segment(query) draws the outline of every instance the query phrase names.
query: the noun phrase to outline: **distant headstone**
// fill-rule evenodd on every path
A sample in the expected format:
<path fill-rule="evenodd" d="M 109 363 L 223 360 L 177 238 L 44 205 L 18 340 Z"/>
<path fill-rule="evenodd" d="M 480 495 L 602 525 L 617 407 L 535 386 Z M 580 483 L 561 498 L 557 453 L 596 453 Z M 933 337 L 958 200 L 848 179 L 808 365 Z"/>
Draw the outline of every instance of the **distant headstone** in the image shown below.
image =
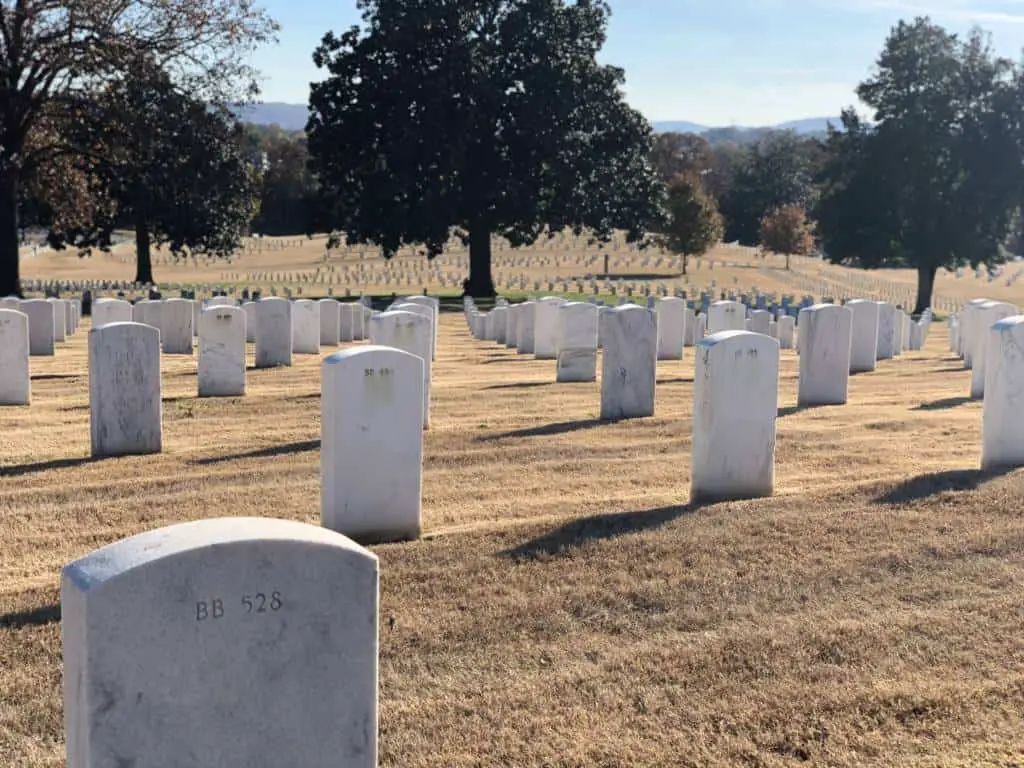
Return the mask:
<path fill-rule="evenodd" d="M 432 323 L 430 319 L 420 314 L 403 311 L 389 311 L 372 316 L 370 323 L 370 340 L 373 345 L 390 347 L 414 354 L 424 360 L 422 400 L 424 430 L 430 427 L 430 395 L 432 366 L 431 355 Z"/>
<path fill-rule="evenodd" d="M 556 382 L 591 382 L 596 380 L 596 369 L 598 342 L 598 321 L 599 311 L 596 306 L 583 302 L 568 302 L 559 308 L 559 333 L 556 373 Z"/>
<path fill-rule="evenodd" d="M 203 310 L 200 316 L 198 372 L 198 397 L 241 396 L 245 394 L 246 382 L 246 312 L 242 307 L 214 306 Z"/>
<path fill-rule="evenodd" d="M 654 309 L 656 313 L 657 337 L 657 360 L 683 360 L 683 351 L 685 342 L 686 304 L 682 299 L 675 297 L 666 297 L 654 302 Z"/>
<path fill-rule="evenodd" d="M 193 320 L 193 314 L 194 302 L 188 299 L 177 298 L 165 300 L 162 307 L 161 326 L 161 337 L 164 354 L 174 354 L 191 355 L 193 351 L 193 339 L 194 335 Z"/>
<path fill-rule="evenodd" d="M 292 311 L 293 333 L 293 353 L 298 354 L 320 354 L 320 328 L 319 307 L 318 303 L 308 299 L 300 299 L 293 302 Z"/>
<path fill-rule="evenodd" d="M 11 309 L 0 309 L 0 405 L 29 405 L 31 398 L 29 319 L 25 313 Z"/>
<path fill-rule="evenodd" d="M 527 301 L 519 305 L 517 328 L 517 353 L 522 354 L 534 354 L 535 323 L 537 302 Z"/>
<path fill-rule="evenodd" d="M 712 335 L 723 331 L 736 330 L 746 330 L 746 308 L 741 302 L 725 300 L 715 302 L 709 307 L 707 326 L 707 334 Z"/>
<path fill-rule="evenodd" d="M 256 303 L 256 319 L 255 368 L 266 368 L 292 365 L 292 303 L 286 299 L 279 297 L 266 297 Z"/>
<path fill-rule="evenodd" d="M 421 531 L 422 455 L 424 367 L 429 363 L 419 355 L 393 348 L 371 345 L 344 350 L 327 357 L 322 364 L 321 425 L 321 519 L 323 526 L 365 542 L 376 542 L 418 538 Z"/>
<path fill-rule="evenodd" d="M 557 359 L 560 330 L 559 309 L 566 301 L 559 297 L 543 297 L 536 302 L 534 320 L 534 354 L 536 359 Z"/>
<path fill-rule="evenodd" d="M 48 301 L 53 305 L 54 313 L 54 334 L 55 342 L 64 342 L 68 333 L 67 330 L 67 322 L 66 313 L 67 311 L 66 302 L 58 298 L 49 298 Z"/>
<path fill-rule="evenodd" d="M 31 356 L 55 356 L 55 324 L 56 320 L 54 304 L 46 299 L 28 299 L 20 302 L 18 309 L 29 318 L 30 352 Z"/>
<path fill-rule="evenodd" d="M 320 338 L 320 345 L 336 347 L 340 341 L 340 305 L 338 301 L 332 298 L 319 300 Z"/>
<path fill-rule="evenodd" d="M 246 331 L 246 343 L 254 343 L 256 339 L 257 309 L 259 301 L 255 298 L 250 301 L 242 304 L 242 308 L 245 313 Z"/>
<path fill-rule="evenodd" d="M 988 471 L 997 469 L 1024 466 L 1024 410 L 1021 406 L 1021 390 L 1024 379 L 1024 315 L 1000 319 L 990 327 L 986 354 L 982 433 L 982 469 Z"/>
<path fill-rule="evenodd" d="M 616 308 L 607 308 L 601 317 L 604 345 L 601 380 L 601 420 L 615 420 L 654 416 L 656 376 L 659 340 L 660 317 L 656 317 L 653 311 L 636 306 L 624 306 Z"/>
<path fill-rule="evenodd" d="M 780 348 L 786 350 L 793 349 L 795 338 L 796 325 L 795 318 L 788 315 L 784 315 L 777 320 L 777 338 Z"/>
<path fill-rule="evenodd" d="M 750 312 L 749 323 L 749 329 L 753 332 L 769 335 L 769 326 L 772 321 L 772 314 L 766 310 L 758 309 Z"/>
<path fill-rule="evenodd" d="M 800 310 L 799 318 L 800 350 L 798 400 L 798 406 L 841 405 L 847 402 L 850 367 L 851 341 L 853 314 L 847 307 L 831 304 L 821 304 Z"/>
<path fill-rule="evenodd" d="M 849 301 L 845 306 L 852 312 L 852 319 L 850 373 L 860 373 L 874 371 L 876 367 L 876 360 L 880 310 L 879 303 L 875 301 L 857 299 Z"/>
<path fill-rule="evenodd" d="M 876 348 L 876 360 L 880 361 L 892 359 L 896 355 L 897 335 L 898 331 L 896 307 L 886 302 L 877 302 L 879 309 L 878 334 Z"/>
<path fill-rule="evenodd" d="M 778 404 L 779 344 L 767 335 L 741 331 L 727 331 L 708 336 L 697 348 L 694 396 L 691 471 L 691 503 L 771 496 L 774 486 L 775 433 Z"/>
<path fill-rule="evenodd" d="M 91 448 L 93 457 L 159 453 L 162 445 L 161 435 L 162 427 L 160 365 L 160 331 L 151 326 L 135 323 L 113 323 L 90 329 L 88 342 Z"/>
<path fill-rule="evenodd" d="M 378 617 L 378 558 L 342 535 L 313 525 L 269 518 L 213 518 L 148 531 L 97 550 L 63 568 L 61 587 L 66 755 L 68 768 L 201 766 L 252 768 L 259 766 L 373 768 L 377 765 Z"/>

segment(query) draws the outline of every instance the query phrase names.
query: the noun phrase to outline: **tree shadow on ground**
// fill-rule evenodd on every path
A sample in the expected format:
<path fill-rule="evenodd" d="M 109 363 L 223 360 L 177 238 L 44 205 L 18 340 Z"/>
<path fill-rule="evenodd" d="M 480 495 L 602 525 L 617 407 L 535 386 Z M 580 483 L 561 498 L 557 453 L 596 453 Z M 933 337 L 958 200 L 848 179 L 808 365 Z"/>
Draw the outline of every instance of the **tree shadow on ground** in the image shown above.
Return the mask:
<path fill-rule="evenodd" d="M 254 458 L 265 458 L 288 455 L 317 450 L 320 448 L 320 439 L 311 440 L 269 447 L 252 451 L 224 455 L 220 456 L 197 459 L 192 463 L 199 465 L 211 465 L 233 461 Z"/>
<path fill-rule="evenodd" d="M 923 403 L 911 409 L 914 411 L 934 411 L 951 409 L 973 402 L 972 398 L 965 396 L 946 398 L 930 402 Z"/>
<path fill-rule="evenodd" d="M 589 542 L 616 538 L 657 528 L 686 515 L 692 514 L 708 504 L 696 503 L 642 511 L 599 515 L 569 522 L 549 532 L 501 553 L 515 560 L 529 560 L 547 556 L 565 556 Z"/>
<path fill-rule="evenodd" d="M 42 626 L 59 622 L 61 618 L 61 608 L 59 604 L 51 604 L 40 608 L 18 611 L 0 615 L 0 629 L 12 629 L 16 630 L 31 626 Z"/>
<path fill-rule="evenodd" d="M 526 382 L 522 383 L 517 383 L 490 385 L 483 388 L 487 390 L 524 389 L 548 387 L 553 386 L 557 383 L 555 382 Z"/>
<path fill-rule="evenodd" d="M 556 435 L 568 433 L 615 423 L 611 421 L 603 421 L 599 419 L 587 419 L 564 422 L 554 423 L 497 434 L 483 436 L 478 439 L 484 443 L 501 439 Z"/>
<path fill-rule="evenodd" d="M 1015 469 L 1011 467 L 988 470 L 956 470 L 924 474 L 907 480 L 877 496 L 873 501 L 877 504 L 897 504 L 922 500 L 945 492 L 974 490 L 984 483 L 1010 473 Z"/>
<path fill-rule="evenodd" d="M 57 469 L 72 468 L 105 460 L 112 457 L 95 457 L 89 456 L 85 457 L 64 458 L 26 464 L 0 467 L 0 477 L 17 477 Z"/>

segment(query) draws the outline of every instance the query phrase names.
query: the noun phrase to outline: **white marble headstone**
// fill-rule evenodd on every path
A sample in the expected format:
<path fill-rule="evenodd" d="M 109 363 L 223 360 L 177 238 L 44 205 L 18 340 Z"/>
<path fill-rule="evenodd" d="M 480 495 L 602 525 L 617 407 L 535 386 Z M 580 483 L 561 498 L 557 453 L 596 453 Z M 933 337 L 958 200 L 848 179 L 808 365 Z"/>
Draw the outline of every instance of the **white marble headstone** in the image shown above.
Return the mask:
<path fill-rule="evenodd" d="M 685 301 L 676 297 L 666 297 L 658 300 L 655 304 L 657 331 L 657 360 L 683 360 L 683 350 L 685 341 L 686 307 Z"/>
<path fill-rule="evenodd" d="M 28 299 L 20 302 L 18 309 L 29 318 L 30 352 L 31 356 L 55 356 L 55 324 L 56 320 L 54 304 L 46 299 Z"/>
<path fill-rule="evenodd" d="M 246 380 L 246 311 L 240 306 L 215 306 L 203 310 L 200 316 L 198 374 L 198 397 L 241 396 L 245 394 Z"/>
<path fill-rule="evenodd" d="M 430 394 L 432 370 L 431 350 L 432 336 L 432 322 L 429 318 L 417 313 L 402 311 L 388 311 L 372 317 L 370 323 L 370 340 L 373 345 L 392 347 L 416 355 L 424 361 L 422 397 L 423 428 L 428 429 L 430 425 Z"/>
<path fill-rule="evenodd" d="M 798 406 L 840 405 L 847 403 L 850 365 L 853 313 L 848 307 L 830 304 L 818 304 L 801 310 L 798 323 L 800 338 Z"/>
<path fill-rule="evenodd" d="M 394 348 L 371 345 L 344 350 L 327 357 L 322 364 L 321 427 L 321 519 L 324 526 L 366 543 L 419 538 L 421 529 L 423 403 L 424 368 L 428 363 L 420 356 Z"/>
<path fill-rule="evenodd" d="M 338 301 L 332 298 L 319 300 L 320 337 L 320 345 L 334 347 L 338 346 L 340 339 L 340 305 Z"/>
<path fill-rule="evenodd" d="M 256 302 L 256 317 L 255 368 L 264 368 L 292 365 L 292 303 L 282 297 L 266 297 Z"/>
<path fill-rule="evenodd" d="M 293 302 L 292 311 L 293 335 L 293 353 L 298 354 L 320 354 L 320 327 L 319 306 L 317 302 L 307 299 L 301 299 Z"/>
<path fill-rule="evenodd" d="M 598 343 L 598 322 L 599 312 L 596 306 L 583 302 L 568 302 L 559 307 L 559 331 L 556 376 L 557 382 L 591 382 L 596 380 L 596 367 Z"/>
<path fill-rule="evenodd" d="M 860 373 L 874 371 L 876 367 L 876 355 L 878 347 L 878 337 L 880 306 L 878 302 L 874 301 L 857 299 L 849 301 L 845 306 L 852 312 L 852 324 L 850 373 Z"/>
<path fill-rule="evenodd" d="M 1024 315 L 1000 319 L 990 327 L 986 355 L 982 431 L 982 453 L 981 468 L 985 470 L 1024 466 L 1024 393 Z"/>
<path fill-rule="evenodd" d="M 708 336 L 697 348 L 694 396 L 691 471 L 691 503 L 769 496 L 774 487 L 775 435 L 778 401 L 779 343 L 769 336 L 745 331 L 728 331 Z"/>
<path fill-rule="evenodd" d="M 193 351 L 193 343 L 194 331 L 193 327 L 194 301 L 187 299 L 176 298 L 163 301 L 161 321 L 161 336 L 164 354 L 178 354 L 191 355 Z"/>
<path fill-rule="evenodd" d="M 0 405 L 29 405 L 31 398 L 29 320 L 28 316 L 20 311 L 9 309 L 0 309 Z"/>

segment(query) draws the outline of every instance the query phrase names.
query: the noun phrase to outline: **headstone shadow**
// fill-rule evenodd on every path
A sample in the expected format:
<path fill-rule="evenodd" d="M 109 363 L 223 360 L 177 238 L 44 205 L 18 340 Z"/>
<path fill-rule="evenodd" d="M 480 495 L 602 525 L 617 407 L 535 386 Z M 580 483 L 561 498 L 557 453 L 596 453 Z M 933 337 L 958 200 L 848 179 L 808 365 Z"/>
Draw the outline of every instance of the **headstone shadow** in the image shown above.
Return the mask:
<path fill-rule="evenodd" d="M 18 630 L 26 627 L 46 625 L 59 622 L 61 618 L 61 608 L 59 604 L 51 604 L 38 608 L 0 614 L 0 629 L 9 629 Z"/>
<path fill-rule="evenodd" d="M 213 465 L 238 460 L 254 458 L 267 458 L 294 454 L 317 450 L 320 448 L 320 439 L 304 441 L 274 446 L 256 450 L 197 459 L 193 463 L 197 465 Z"/>
<path fill-rule="evenodd" d="M 540 557 L 550 557 L 571 555 L 573 551 L 590 542 L 616 538 L 657 528 L 681 517 L 696 512 L 707 504 L 696 503 L 635 512 L 597 515 L 569 522 L 549 532 L 501 553 L 515 560 L 530 560 Z"/>
<path fill-rule="evenodd" d="M 555 386 L 556 382 L 525 382 L 521 383 L 499 384 L 486 386 L 485 389 L 487 390 L 524 389 L 539 388 Z"/>
<path fill-rule="evenodd" d="M 990 470 L 956 470 L 925 474 L 906 480 L 876 497 L 873 502 L 877 504 L 898 504 L 922 500 L 944 492 L 955 491 L 961 492 L 975 490 L 984 483 L 1012 472 L 1015 468 L 1008 467 Z"/>
<path fill-rule="evenodd" d="M 72 468 L 101 461 L 109 457 L 98 457 L 87 456 L 79 457 L 56 459 L 32 463 L 8 466 L 0 466 L 0 477 L 17 477 L 57 469 Z"/>
<path fill-rule="evenodd" d="M 911 409 L 914 411 L 934 411 L 951 409 L 973 402 L 971 398 L 967 396 L 959 396 L 957 397 L 946 398 L 930 402 L 923 403 Z"/>
<path fill-rule="evenodd" d="M 478 438 L 481 442 L 488 442 L 502 439 L 558 435 L 615 423 L 598 419 L 588 419 L 549 424 L 485 436 Z"/>

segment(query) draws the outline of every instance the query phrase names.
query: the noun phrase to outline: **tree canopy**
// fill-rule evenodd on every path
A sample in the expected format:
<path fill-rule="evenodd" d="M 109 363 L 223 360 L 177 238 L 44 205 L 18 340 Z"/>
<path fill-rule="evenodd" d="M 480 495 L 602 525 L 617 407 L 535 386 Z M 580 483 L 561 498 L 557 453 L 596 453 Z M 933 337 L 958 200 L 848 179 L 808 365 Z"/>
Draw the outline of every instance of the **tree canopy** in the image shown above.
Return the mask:
<path fill-rule="evenodd" d="M 91 104 L 104 85 L 124 79 L 135 62 L 147 56 L 170 77 L 180 91 L 200 102 L 217 105 L 255 95 L 256 77 L 248 63 L 252 47 L 273 37 L 277 26 L 250 0 L 39 0 L 0 0 L 0 295 L 20 293 L 18 262 L 18 204 L 24 200 L 23 186 L 59 168 L 61 163 L 81 156 L 81 148 L 68 141 L 71 126 L 91 109 Z M 78 169 L 85 190 L 92 184 L 88 171 Z"/>
<path fill-rule="evenodd" d="M 724 230 L 722 217 L 713 198 L 705 191 L 699 176 L 692 174 L 678 174 L 669 181 L 667 189 L 667 217 L 659 232 L 659 241 L 663 247 L 683 257 L 683 275 L 687 272 L 688 257 L 703 254 L 720 241 Z"/>
<path fill-rule="evenodd" d="M 329 77 L 312 85 L 308 132 L 311 164 L 321 187 L 324 225 L 344 233 L 348 242 L 374 242 L 389 256 L 404 244 L 424 244 L 429 256 L 439 254 L 452 233 L 470 246 L 470 273 L 465 290 L 476 297 L 495 294 L 490 271 L 492 233 L 506 238 L 515 246 L 530 244 L 546 232 L 590 230 L 598 239 L 609 239 L 614 230 L 626 230 L 633 241 L 641 238 L 648 224 L 660 218 L 663 190 L 648 161 L 653 139 L 649 123 L 622 98 L 623 71 L 597 62 L 611 10 L 599 0 L 455 0 L 434 4 L 417 0 L 360 0 L 364 24 L 337 35 L 328 32 L 313 57 Z"/>
<path fill-rule="evenodd" d="M 985 36 L 977 29 L 962 39 L 923 17 L 896 25 L 887 39 L 873 75 L 858 87 L 858 97 L 874 111 L 874 125 L 866 126 L 848 109 L 843 116 L 843 132 L 833 131 L 828 140 L 829 160 L 822 175 L 823 193 L 817 212 L 826 253 L 831 260 L 865 267 L 908 266 L 918 269 L 917 313 L 929 307 L 937 268 L 997 263 L 1005 258 L 1001 246 L 1008 236 L 1024 194 L 1024 76 L 1011 61 L 995 56 Z"/>

